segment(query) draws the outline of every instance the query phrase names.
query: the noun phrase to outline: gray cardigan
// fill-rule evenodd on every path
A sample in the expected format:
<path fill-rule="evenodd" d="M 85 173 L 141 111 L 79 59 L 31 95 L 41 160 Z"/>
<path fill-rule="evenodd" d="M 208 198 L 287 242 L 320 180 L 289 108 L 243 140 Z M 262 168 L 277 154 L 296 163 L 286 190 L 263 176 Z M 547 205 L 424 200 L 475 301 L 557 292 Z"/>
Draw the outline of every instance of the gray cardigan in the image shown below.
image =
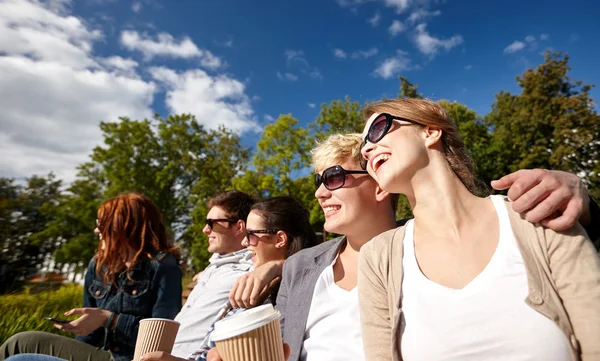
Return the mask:
<path fill-rule="evenodd" d="M 314 247 L 302 250 L 289 258 L 284 264 L 282 280 L 277 298 L 277 308 L 281 314 L 281 325 L 284 342 L 289 344 L 292 351 L 288 361 L 296 361 L 300 360 L 307 320 L 317 279 L 325 268 L 330 265 L 336 257 L 340 248 L 345 242 L 345 237 L 339 237 Z"/>

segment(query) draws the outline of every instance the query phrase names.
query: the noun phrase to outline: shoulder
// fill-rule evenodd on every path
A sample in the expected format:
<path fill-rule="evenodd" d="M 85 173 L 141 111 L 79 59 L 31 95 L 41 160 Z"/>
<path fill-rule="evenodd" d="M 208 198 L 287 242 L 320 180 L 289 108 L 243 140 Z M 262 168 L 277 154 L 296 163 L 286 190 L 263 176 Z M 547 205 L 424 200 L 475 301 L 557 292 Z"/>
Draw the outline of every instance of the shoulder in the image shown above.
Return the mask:
<path fill-rule="evenodd" d="M 382 274 L 387 274 L 389 270 L 392 258 L 402 259 L 403 243 L 405 229 L 405 225 L 391 230 L 386 231 L 375 237 L 361 248 L 360 255 L 360 262 L 359 271 L 367 271 L 367 268 Z"/>
<path fill-rule="evenodd" d="M 165 253 L 167 254 L 162 253 L 157 255 L 152 259 L 153 261 L 158 263 L 160 266 L 165 267 L 177 267 L 179 266 L 177 258 L 173 253 Z"/>
<path fill-rule="evenodd" d="M 386 231 L 376 236 L 369 242 L 361 248 L 361 253 L 369 253 L 378 254 L 382 255 L 393 250 L 396 246 L 400 245 L 404 238 L 405 226 L 402 226 Z"/>
<path fill-rule="evenodd" d="M 295 265 L 303 265 L 314 260 L 314 258 L 320 255 L 339 247 L 346 237 L 341 236 L 325 242 L 313 247 L 307 248 L 300 251 L 288 258 L 284 263 L 289 266 Z"/>
<path fill-rule="evenodd" d="M 160 253 L 149 259 L 150 269 L 154 270 L 154 272 L 164 273 L 169 276 L 169 277 L 175 273 L 181 273 L 180 265 L 177 258 L 174 254 L 170 253 Z"/>
<path fill-rule="evenodd" d="M 341 244 L 345 241 L 345 237 L 342 236 L 325 242 L 313 247 L 301 250 L 287 259 L 284 264 L 283 269 L 283 278 L 287 280 L 294 278 L 306 269 L 310 267 L 318 267 L 315 260 L 319 256 L 331 254 L 331 257 L 321 258 L 326 262 L 331 263 L 336 254 Z"/>

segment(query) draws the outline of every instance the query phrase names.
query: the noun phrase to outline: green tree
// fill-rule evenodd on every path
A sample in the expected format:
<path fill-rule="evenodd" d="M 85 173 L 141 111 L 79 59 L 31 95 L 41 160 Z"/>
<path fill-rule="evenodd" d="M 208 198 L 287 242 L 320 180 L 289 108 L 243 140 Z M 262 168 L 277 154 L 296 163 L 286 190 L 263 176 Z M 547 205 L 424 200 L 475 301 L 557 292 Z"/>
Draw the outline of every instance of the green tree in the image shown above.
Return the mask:
<path fill-rule="evenodd" d="M 362 133 L 365 122 L 363 114 L 364 108 L 359 102 L 351 100 L 347 95 L 344 100 L 335 100 L 328 104 L 322 104 L 320 113 L 315 120 L 309 124 L 309 129 L 313 132 L 315 140 L 319 141 L 324 139 L 331 134 L 342 133 Z"/>
<path fill-rule="evenodd" d="M 421 93 L 418 93 L 418 86 L 417 84 L 413 84 L 408 81 L 408 79 L 402 76 L 398 76 L 398 77 L 400 84 L 400 93 L 398 94 L 398 98 L 411 98 L 422 99 L 423 97 Z"/>
<path fill-rule="evenodd" d="M 15 284 L 15 279 L 20 280 L 27 274 L 35 271 L 47 260 L 58 245 L 58 239 L 51 237 L 40 237 L 40 234 L 51 220 L 41 209 L 55 207 L 60 198 L 60 190 L 62 182 L 51 173 L 44 177 L 34 175 L 26 180 L 26 186 L 17 186 L 12 179 L 3 178 L 0 184 L 2 196 L 1 204 L 2 230 L 2 245 L 1 254 L 2 264 L 8 267 L 5 272 L 10 272 L 12 279 L 6 280 L 10 284 Z"/>
<path fill-rule="evenodd" d="M 589 187 L 593 196 L 600 197 L 600 164 L 599 160 L 600 148 L 600 117 L 594 107 L 594 103 L 589 94 L 592 85 L 585 85 L 582 81 L 572 81 L 568 75 L 570 68 L 568 63 L 569 57 L 561 53 L 545 52 L 545 62 L 534 69 L 529 69 L 516 79 L 522 89 L 521 93 L 516 95 L 503 91 L 497 94 L 491 111 L 485 118 L 488 125 L 493 128 L 492 138 L 489 151 L 493 159 L 499 162 L 493 172 L 495 177 L 523 168 L 540 168 L 565 170 L 580 175 Z"/>

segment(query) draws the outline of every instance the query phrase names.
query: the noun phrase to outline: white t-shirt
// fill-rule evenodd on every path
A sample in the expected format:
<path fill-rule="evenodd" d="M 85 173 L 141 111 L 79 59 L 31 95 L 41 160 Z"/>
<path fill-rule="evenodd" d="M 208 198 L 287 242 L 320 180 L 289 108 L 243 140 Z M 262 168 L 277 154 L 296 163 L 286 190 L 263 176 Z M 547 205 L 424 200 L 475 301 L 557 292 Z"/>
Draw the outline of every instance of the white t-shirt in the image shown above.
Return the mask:
<path fill-rule="evenodd" d="M 572 360 L 567 338 L 554 322 L 533 309 L 524 302 L 528 294 L 528 286 L 526 269 L 512 230 L 506 209 L 501 196 L 491 196 L 501 225 L 497 249 L 485 269 L 462 289 L 450 289 L 427 279 L 419 269 L 414 250 L 414 222 L 410 220 L 405 230 L 403 266 L 404 270 L 401 330 L 402 334 L 401 345 L 403 361 L 456 360 L 464 361 L 501 360 L 521 361 L 528 360 L 561 361 Z"/>
<path fill-rule="evenodd" d="M 317 280 L 314 290 L 310 309 L 308 314 L 304 341 L 300 360 L 305 361 L 361 361 L 365 359 L 361 334 L 357 287 L 349 291 L 343 289 L 334 283 L 333 266 L 338 258 L 335 259 L 331 265 L 324 269 Z"/>

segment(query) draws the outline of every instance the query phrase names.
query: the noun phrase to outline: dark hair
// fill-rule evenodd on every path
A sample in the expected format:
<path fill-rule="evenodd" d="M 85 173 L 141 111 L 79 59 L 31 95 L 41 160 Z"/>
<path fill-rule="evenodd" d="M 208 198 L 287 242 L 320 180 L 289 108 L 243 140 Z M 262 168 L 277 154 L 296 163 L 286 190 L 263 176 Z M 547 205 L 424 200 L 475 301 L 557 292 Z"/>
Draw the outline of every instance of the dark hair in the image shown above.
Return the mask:
<path fill-rule="evenodd" d="M 249 195 L 243 192 L 235 190 L 220 193 L 212 197 L 207 203 L 209 209 L 216 206 L 223 209 L 226 213 L 228 218 L 240 220 L 245 222 L 253 204 L 255 203 L 255 200 Z"/>
<path fill-rule="evenodd" d="M 129 272 L 135 263 L 142 257 L 151 258 L 156 252 L 173 253 L 178 260 L 180 251 L 168 241 L 162 216 L 159 210 L 149 198 L 139 193 L 132 192 L 122 194 L 103 202 L 98 209 L 97 216 L 98 222 L 97 227 L 102 237 L 96 253 L 96 274 L 101 275 L 106 283 L 114 282 L 117 275 L 126 269 L 129 278 Z M 128 247 L 136 251 L 133 259 L 125 259 L 123 255 L 128 255 Z M 129 260 L 130 266 L 125 265 Z"/>
<path fill-rule="evenodd" d="M 258 212 L 265 222 L 265 228 L 284 231 L 288 236 L 289 240 L 286 253 L 286 258 L 303 249 L 317 245 L 319 241 L 310 223 L 309 219 L 310 213 L 300 203 L 289 197 L 282 196 L 269 198 L 258 202 L 253 205 L 251 210 Z"/>

